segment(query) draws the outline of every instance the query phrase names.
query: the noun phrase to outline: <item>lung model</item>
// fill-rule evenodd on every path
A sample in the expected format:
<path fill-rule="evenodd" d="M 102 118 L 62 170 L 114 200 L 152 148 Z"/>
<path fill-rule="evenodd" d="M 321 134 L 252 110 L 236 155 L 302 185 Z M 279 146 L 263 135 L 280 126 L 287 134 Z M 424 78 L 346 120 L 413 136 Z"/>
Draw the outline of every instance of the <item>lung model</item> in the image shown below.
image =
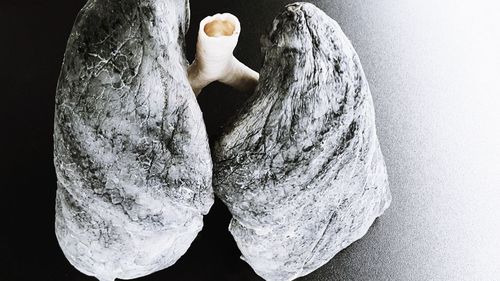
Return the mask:
<path fill-rule="evenodd" d="M 58 181 L 56 204 L 56 235 L 66 257 L 76 268 L 103 281 L 137 278 L 170 266 L 184 254 L 203 225 L 202 219 L 213 203 L 212 179 L 212 161 L 202 114 L 187 78 L 187 61 L 184 54 L 184 36 L 189 24 L 189 2 L 181 0 L 89 0 L 78 16 L 68 42 L 56 95 L 54 162 Z"/>
<path fill-rule="evenodd" d="M 249 263 L 258 274 L 268 281 L 287 281 L 308 274 L 327 262 L 338 252 L 365 234 L 375 218 L 381 215 L 391 202 L 386 170 L 376 133 L 373 103 L 368 85 L 357 54 L 337 23 L 312 4 L 298 3 L 288 6 L 274 21 L 269 33 L 262 39 L 263 63 L 258 87 L 242 111 L 228 127 L 216 144 L 214 154 L 214 189 L 234 216 L 229 227 L 242 253 L 242 258 Z"/>

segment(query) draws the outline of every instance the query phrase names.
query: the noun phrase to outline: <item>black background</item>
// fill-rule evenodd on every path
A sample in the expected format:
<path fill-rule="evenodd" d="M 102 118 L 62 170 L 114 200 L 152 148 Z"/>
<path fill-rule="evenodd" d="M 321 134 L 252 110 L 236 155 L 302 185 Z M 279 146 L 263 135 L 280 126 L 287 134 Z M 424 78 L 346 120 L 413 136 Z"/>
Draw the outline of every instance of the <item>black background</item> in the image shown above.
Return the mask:
<path fill-rule="evenodd" d="M 58 77 L 66 45 L 75 17 L 86 1 L 80 0 L 59 0 L 29 1 L 8 1 L 0 4 L 2 69 L 1 74 L 2 96 L 2 125 L 1 147 L 5 150 L 2 168 L 3 177 L 2 190 L 2 219 L 7 222 L 0 233 L 2 258 L 0 280 L 96 280 L 80 273 L 69 264 L 59 247 L 53 230 L 56 179 L 52 161 L 54 96 Z M 262 280 L 239 257 L 239 251 L 227 229 L 231 215 L 218 199 L 209 214 L 205 219 L 205 226 L 187 253 L 174 266 L 139 280 Z M 187 38 L 187 53 L 189 60 L 193 59 L 198 23 L 206 16 L 221 12 L 230 12 L 238 16 L 242 24 L 242 34 L 236 53 L 239 59 L 257 71 L 260 64 L 259 36 L 287 1 L 274 1 L 269 9 L 258 8 L 269 12 L 255 17 L 251 11 L 256 9 L 251 1 L 242 1 L 236 4 L 232 1 L 191 1 L 191 26 Z M 246 96 L 220 84 L 215 83 L 205 89 L 199 99 L 211 141 L 219 134 L 224 121 L 233 114 Z"/>

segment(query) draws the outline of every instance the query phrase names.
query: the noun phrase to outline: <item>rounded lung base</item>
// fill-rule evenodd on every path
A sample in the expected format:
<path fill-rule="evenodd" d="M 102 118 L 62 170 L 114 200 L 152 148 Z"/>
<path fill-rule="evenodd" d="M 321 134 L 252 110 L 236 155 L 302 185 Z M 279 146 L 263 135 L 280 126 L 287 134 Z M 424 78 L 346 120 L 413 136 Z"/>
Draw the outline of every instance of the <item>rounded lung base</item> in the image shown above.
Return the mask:
<path fill-rule="evenodd" d="M 68 260 L 79 270 L 102 280 L 129 279 L 146 275 L 172 265 L 183 255 L 202 227 L 202 219 L 213 203 L 212 180 L 212 162 L 202 115 L 187 79 L 187 62 L 183 53 L 184 35 L 189 25 L 189 8 L 186 0 L 89 0 L 78 16 L 69 40 L 59 81 L 56 98 L 54 162 L 58 180 L 56 204 L 56 234 L 61 247 Z"/>
<path fill-rule="evenodd" d="M 268 35 L 262 38 L 264 62 L 258 87 L 243 111 L 229 126 L 215 147 L 214 187 L 217 195 L 224 201 L 233 215 L 230 229 L 244 257 L 259 275 L 270 281 L 292 280 L 313 271 L 331 259 L 336 253 L 364 235 L 376 217 L 380 216 L 391 202 L 386 170 L 376 134 L 373 103 L 368 85 L 357 54 L 337 23 L 312 4 L 298 3 L 289 6 L 276 18 Z"/>

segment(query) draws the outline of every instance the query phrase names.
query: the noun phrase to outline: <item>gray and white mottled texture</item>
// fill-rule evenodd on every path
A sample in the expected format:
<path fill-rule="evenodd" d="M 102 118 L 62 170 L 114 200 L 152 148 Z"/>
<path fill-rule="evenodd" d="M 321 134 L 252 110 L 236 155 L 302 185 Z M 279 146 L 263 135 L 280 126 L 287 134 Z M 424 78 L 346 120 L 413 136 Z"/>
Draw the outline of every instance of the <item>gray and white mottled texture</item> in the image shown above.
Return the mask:
<path fill-rule="evenodd" d="M 270 281 L 292 280 L 310 273 L 325 263 L 341 250 L 365 234 L 375 218 L 381 215 L 391 202 L 386 170 L 376 134 L 373 104 L 369 88 L 357 54 L 337 23 L 312 4 L 298 3 L 288 6 L 274 21 L 270 33 L 262 39 L 264 60 L 258 88 L 238 117 L 232 122 L 215 146 L 214 173 L 214 186 L 216 193 L 234 214 L 229 228 L 242 252 L 242 256 L 260 276 Z"/>
<path fill-rule="evenodd" d="M 189 6 L 186 0 L 90 0 L 79 14 L 69 40 L 57 89 L 54 139 L 55 143 L 54 160 L 58 181 L 55 230 L 60 245 L 67 259 L 79 270 L 102 280 L 129 279 L 143 276 L 170 266 L 184 254 L 202 227 L 202 219 L 213 203 L 212 178 L 212 164 L 206 132 L 201 112 L 187 78 L 187 62 L 183 52 L 184 36 L 189 24 Z"/>

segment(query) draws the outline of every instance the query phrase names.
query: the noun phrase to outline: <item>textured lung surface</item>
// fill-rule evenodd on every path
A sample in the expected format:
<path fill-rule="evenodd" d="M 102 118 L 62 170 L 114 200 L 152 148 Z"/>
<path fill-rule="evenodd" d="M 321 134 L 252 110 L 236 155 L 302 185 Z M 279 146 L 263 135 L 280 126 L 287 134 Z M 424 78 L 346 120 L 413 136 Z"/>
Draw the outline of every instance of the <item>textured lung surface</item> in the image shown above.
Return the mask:
<path fill-rule="evenodd" d="M 56 205 L 56 234 L 60 245 L 69 261 L 82 272 L 95 276 L 101 280 L 128 279 L 146 275 L 172 265 L 183 255 L 202 227 L 203 214 L 208 212 L 213 202 L 212 181 L 212 162 L 202 115 L 187 78 L 187 62 L 183 52 L 185 32 L 189 24 L 189 6 L 186 0 L 89 0 L 78 16 L 69 40 L 57 89 L 54 139 L 55 143 L 54 159 L 58 182 Z"/>
<path fill-rule="evenodd" d="M 233 216 L 230 229 L 242 253 L 242 258 L 250 264 L 259 275 L 270 281 L 291 280 L 309 273 L 329 261 L 336 253 L 364 235 L 376 217 L 380 216 L 391 202 L 385 165 L 376 134 L 373 104 L 369 88 L 357 54 L 337 23 L 312 4 L 298 3 L 288 6 L 274 21 L 270 32 L 262 38 L 264 60 L 259 85 L 243 110 L 228 126 L 225 132 L 215 145 L 214 156 L 214 186 L 216 193 L 227 205 Z"/>

